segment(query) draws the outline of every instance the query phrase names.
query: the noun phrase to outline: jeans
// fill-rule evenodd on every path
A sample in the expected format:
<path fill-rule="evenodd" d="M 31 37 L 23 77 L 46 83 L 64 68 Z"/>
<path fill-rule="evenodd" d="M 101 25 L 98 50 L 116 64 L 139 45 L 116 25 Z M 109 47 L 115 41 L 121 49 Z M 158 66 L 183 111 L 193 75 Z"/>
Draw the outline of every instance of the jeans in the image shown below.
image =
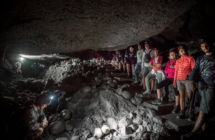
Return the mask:
<path fill-rule="evenodd" d="M 147 91 L 151 91 L 150 85 L 150 81 L 153 80 L 155 80 L 156 79 L 158 83 L 160 83 L 162 78 L 162 74 L 160 73 L 156 74 L 158 75 L 153 74 L 150 72 L 145 78 L 146 89 Z M 156 77 L 157 75 L 157 79 Z"/>
<path fill-rule="evenodd" d="M 135 81 L 138 81 L 138 73 L 141 68 L 141 62 L 138 62 L 136 65 L 135 69 L 134 70 Z"/>

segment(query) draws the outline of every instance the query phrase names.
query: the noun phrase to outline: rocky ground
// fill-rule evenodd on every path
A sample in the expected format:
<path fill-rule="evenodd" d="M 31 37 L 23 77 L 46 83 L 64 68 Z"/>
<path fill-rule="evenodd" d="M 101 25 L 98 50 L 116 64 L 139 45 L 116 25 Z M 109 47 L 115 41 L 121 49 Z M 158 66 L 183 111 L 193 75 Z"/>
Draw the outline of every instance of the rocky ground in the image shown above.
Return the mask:
<path fill-rule="evenodd" d="M 94 140 L 98 139 L 105 140 L 139 140 L 143 139 L 158 140 L 179 139 L 179 136 L 173 128 L 158 112 L 148 107 L 144 106 L 144 102 L 150 98 L 145 96 L 141 98 L 137 96 L 141 91 L 140 87 L 128 83 L 131 82 L 122 81 L 122 78 L 117 80 L 117 78 L 113 76 L 113 71 L 117 73 L 110 65 L 93 63 L 89 61 L 79 62 L 75 64 L 69 64 L 65 61 L 60 61 L 62 62 L 51 65 L 41 79 L 28 78 L 28 79 L 23 78 L 14 80 L 10 82 L 0 82 L 1 94 L 1 110 L 5 110 L 3 114 L 1 112 L 2 123 L 1 128 L 4 133 L 6 133 L 5 127 L 7 126 L 7 122 L 10 121 L 8 116 L 17 108 L 41 93 L 46 93 L 52 95 L 54 98 L 51 104 L 45 111 L 49 121 L 49 125 L 40 139 L 57 140 Z M 5 135 L 5 139 L 7 139 L 7 135 Z M 150 97 L 152 100 L 154 97 Z"/>

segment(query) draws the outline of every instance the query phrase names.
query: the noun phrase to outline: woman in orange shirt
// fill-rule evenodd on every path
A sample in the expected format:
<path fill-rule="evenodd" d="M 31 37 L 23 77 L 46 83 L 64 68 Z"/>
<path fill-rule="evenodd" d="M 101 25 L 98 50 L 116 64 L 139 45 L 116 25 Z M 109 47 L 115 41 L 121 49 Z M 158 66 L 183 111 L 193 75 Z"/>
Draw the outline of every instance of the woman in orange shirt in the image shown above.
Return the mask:
<path fill-rule="evenodd" d="M 177 85 L 178 92 L 179 90 L 180 104 L 180 108 L 181 110 L 178 115 L 177 118 L 181 119 L 185 118 L 185 93 L 186 91 L 188 95 L 188 99 L 190 99 L 191 95 L 191 90 L 189 86 L 190 85 L 190 81 L 188 79 L 189 76 L 193 68 L 194 68 L 195 62 L 194 58 L 192 56 L 188 55 L 187 51 L 187 47 L 183 45 L 182 47 L 182 45 L 178 47 L 178 50 L 181 57 L 177 60 L 176 59 L 175 69 L 173 85 L 175 88 Z M 193 115 L 191 114 L 190 114 L 189 117 Z"/>

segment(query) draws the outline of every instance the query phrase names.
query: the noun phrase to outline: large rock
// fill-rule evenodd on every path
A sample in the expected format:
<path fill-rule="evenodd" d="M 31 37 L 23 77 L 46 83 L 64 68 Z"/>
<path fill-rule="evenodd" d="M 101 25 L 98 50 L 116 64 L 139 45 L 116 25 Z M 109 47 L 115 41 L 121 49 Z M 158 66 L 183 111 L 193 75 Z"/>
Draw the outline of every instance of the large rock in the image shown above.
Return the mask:
<path fill-rule="evenodd" d="M 97 50 L 106 48 L 107 49 L 124 48 L 129 45 L 134 44 L 142 40 L 159 33 L 169 26 L 172 21 L 181 15 L 197 2 L 194 0 L 185 1 L 169 0 L 160 0 L 159 2 L 156 0 L 140 0 L 125 2 L 125 0 L 119 0 L 115 1 L 111 0 L 107 0 L 97 1 L 93 0 L 69 1 L 70 0 L 62 1 L 51 0 L 41 1 L 35 1 L 31 2 L 26 0 L 22 1 L 16 1 L 13 6 L 9 1 L 3 0 L 1 11 L 2 15 L 0 27 L 1 32 L 0 37 L 1 38 L 0 43 L 1 44 L 0 48 L 4 48 L 5 46 L 9 46 L 7 51 L 10 51 L 26 53 L 41 53 L 64 52 L 71 52 L 89 49 Z"/>
<path fill-rule="evenodd" d="M 58 121 L 51 123 L 49 126 L 49 132 L 54 135 L 58 135 L 62 133 L 65 129 L 65 122 L 63 121 Z"/>

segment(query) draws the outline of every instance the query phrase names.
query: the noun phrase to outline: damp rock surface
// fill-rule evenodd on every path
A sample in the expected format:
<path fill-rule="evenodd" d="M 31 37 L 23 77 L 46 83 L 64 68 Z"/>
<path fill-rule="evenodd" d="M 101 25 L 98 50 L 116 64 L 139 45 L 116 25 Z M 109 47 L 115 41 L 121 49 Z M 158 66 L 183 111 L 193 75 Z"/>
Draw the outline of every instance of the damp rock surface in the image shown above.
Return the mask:
<path fill-rule="evenodd" d="M 124 48 L 129 45 L 134 44 L 147 38 L 160 33 L 166 28 L 178 17 L 182 15 L 186 11 L 196 4 L 196 0 L 182 1 L 176 0 L 172 1 L 162 0 L 158 2 L 157 0 L 139 0 L 131 1 L 117 0 L 119 1 L 107 0 L 98 1 L 92 0 L 85 1 L 67 0 L 61 1 L 51 0 L 30 2 L 26 0 L 21 1 L 16 1 L 13 7 L 8 1 L 3 5 L 1 20 L 0 28 L 1 32 L 0 37 L 0 43 L 3 47 L 9 45 L 8 49 L 18 52 L 27 53 L 42 53 L 71 52 L 89 49 L 99 50 L 106 49 Z"/>

